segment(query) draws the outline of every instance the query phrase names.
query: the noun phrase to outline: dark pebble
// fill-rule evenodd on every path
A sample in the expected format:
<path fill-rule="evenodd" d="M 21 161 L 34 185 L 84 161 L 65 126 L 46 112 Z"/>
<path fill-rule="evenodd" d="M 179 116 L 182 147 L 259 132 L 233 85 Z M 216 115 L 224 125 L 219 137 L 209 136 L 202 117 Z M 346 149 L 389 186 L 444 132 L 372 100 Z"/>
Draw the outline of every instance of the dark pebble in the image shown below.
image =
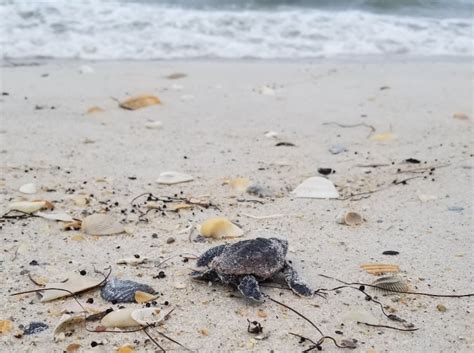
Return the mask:
<path fill-rule="evenodd" d="M 333 172 L 332 168 L 318 168 L 318 172 L 323 175 L 328 175 L 332 173 Z"/>
<path fill-rule="evenodd" d="M 32 260 L 29 264 L 31 266 L 38 266 L 39 264 L 36 260 Z"/>
<path fill-rule="evenodd" d="M 24 330 L 24 334 L 27 335 L 32 335 L 37 334 L 48 329 L 50 327 L 46 324 L 41 322 L 31 322 Z"/>
<path fill-rule="evenodd" d="M 404 161 L 407 163 L 417 164 L 421 163 L 420 160 L 412 158 L 409 158 Z"/>
<path fill-rule="evenodd" d="M 398 251 L 388 250 L 389 251 L 385 251 L 381 254 L 386 255 L 398 255 L 399 253 Z"/>

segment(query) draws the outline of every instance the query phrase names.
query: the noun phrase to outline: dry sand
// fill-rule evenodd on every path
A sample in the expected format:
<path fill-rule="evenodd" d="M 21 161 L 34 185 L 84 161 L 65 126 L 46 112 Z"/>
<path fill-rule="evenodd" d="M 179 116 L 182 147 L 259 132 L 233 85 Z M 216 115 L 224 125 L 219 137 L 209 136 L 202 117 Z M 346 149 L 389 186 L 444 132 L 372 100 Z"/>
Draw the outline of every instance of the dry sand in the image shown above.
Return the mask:
<path fill-rule="evenodd" d="M 14 292 L 36 288 L 26 274 L 58 280 L 65 272 L 113 267 L 113 275 L 150 284 L 161 293 L 158 302 L 164 308 L 176 308 L 161 330 L 194 350 L 202 352 L 222 351 L 295 352 L 311 347 L 287 333 L 293 332 L 318 340 L 319 332 L 293 313 L 268 301 L 259 305 L 250 303 L 228 287 L 191 281 L 185 273 L 196 264 L 193 259 L 186 263 L 178 256 L 157 268 L 158 262 L 174 254 L 198 254 L 224 240 L 211 243 L 189 242 L 185 228 L 206 218 L 223 215 L 240 224 L 247 238 L 277 234 L 288 237 L 290 244 L 289 259 L 313 288 L 332 288 L 339 283 L 318 276 L 322 273 L 348 281 L 370 282 L 376 278 L 360 269 L 360 264 L 375 262 L 398 264 L 411 289 L 434 293 L 473 293 L 472 280 L 473 187 L 472 80 L 471 62 L 458 59 L 353 62 L 331 61 L 290 63 L 266 62 L 47 62 L 37 66 L 3 66 L 2 76 L 1 119 L 1 193 L 3 209 L 12 200 L 24 197 L 54 201 L 57 210 L 66 211 L 76 217 L 110 208 L 109 213 L 129 222 L 134 234 L 77 238 L 78 231 L 62 231 L 61 224 L 39 218 L 3 221 L 1 232 L 1 318 L 13 321 L 13 331 L 0 335 L 1 352 L 63 352 L 70 343 L 80 343 L 80 352 L 90 351 L 92 341 L 105 343 L 91 351 L 113 352 L 123 344 L 130 343 L 138 353 L 158 350 L 142 332 L 124 334 L 88 333 L 79 325 L 71 336 L 55 344 L 51 336 L 61 308 L 73 298 L 41 304 L 34 294 L 9 297 Z M 398 315 L 420 329 L 414 333 L 358 325 L 348 317 L 370 316 L 378 324 L 401 326 L 384 318 L 376 304 L 365 301 L 362 293 L 348 289 L 329 293 L 327 300 L 300 298 L 285 290 L 265 287 L 264 292 L 306 314 L 327 334 L 339 339 L 354 338 L 358 340 L 357 352 L 472 352 L 472 298 L 454 299 L 398 295 L 378 298 Z M 130 199 L 144 192 L 171 196 L 182 192 L 186 196 L 206 195 L 220 208 L 148 215 L 149 223 L 136 223 L 136 214 L 130 213 Z M 289 192 L 308 176 L 316 176 L 320 167 L 331 167 L 337 172 L 329 177 L 344 195 L 376 189 L 411 176 L 423 176 L 352 200 L 294 199 Z M 273 187 L 278 197 L 254 202 L 238 202 L 237 198 L 256 199 L 250 195 L 237 195 L 222 181 L 239 176 Z M 114 100 L 141 93 L 157 94 L 164 104 L 135 111 L 121 110 Z M 154 182 L 160 173 L 171 169 L 194 175 L 194 182 L 162 187 Z M 344 208 L 355 209 L 367 219 L 362 226 L 350 227 L 335 223 L 336 215 Z M 371 130 L 365 127 L 344 128 L 324 122 L 373 125 L 377 133 L 391 132 L 395 138 L 381 143 L 367 138 Z M 15 339 L 13 334 L 32 321 L 46 322 L 49 330 Z M 136 254 L 148 257 L 152 262 L 135 267 L 115 264 L 118 259 Z M 430 174 L 396 173 L 421 166 L 403 163 L 406 158 L 420 159 L 422 167 L 439 167 Z M 247 319 L 261 321 L 266 339 L 257 341 L 247 330 Z M 94 195 L 90 206 L 76 207 L 66 197 L 82 192 Z M 104 301 L 96 290 L 78 296 L 83 303 L 90 297 L 101 308 L 118 307 Z M 17 189 L 26 182 L 34 182 L 41 188 L 36 195 L 21 195 Z M 278 132 L 281 140 L 292 142 L 295 147 L 275 146 L 277 140 L 263 136 L 269 129 Z M 334 156 L 327 150 L 338 142 L 349 151 Z M 243 213 L 259 216 L 284 213 L 284 217 L 259 220 L 247 217 Z M 163 129 L 144 128 L 148 120 L 162 121 Z M 171 342 L 160 340 L 161 345 L 168 351 L 182 351 Z M 454 112 L 464 112 L 471 118 L 465 121 L 452 118 Z M 101 106 L 105 112 L 84 115 L 91 106 Z M 342 351 L 326 341 L 322 349 L 327 352 Z M 179 72 L 188 76 L 170 81 L 164 76 Z M 389 165 L 377 168 L 364 168 L 357 165 L 377 163 Z M 399 256 L 381 255 L 386 250 L 398 250 Z M 435 200 L 421 202 L 419 195 L 435 196 Z M 187 284 L 185 289 L 175 289 L 177 279 Z M 88 65 L 94 72 L 80 73 L 82 65 Z M 438 303 L 448 308 L 444 313 L 437 310 Z M 154 279 L 161 269 L 167 277 Z M 170 236 L 177 240 L 170 245 L 166 241 Z M 267 317 L 256 315 L 260 308 Z M 149 331 L 157 338 L 156 328 Z"/>

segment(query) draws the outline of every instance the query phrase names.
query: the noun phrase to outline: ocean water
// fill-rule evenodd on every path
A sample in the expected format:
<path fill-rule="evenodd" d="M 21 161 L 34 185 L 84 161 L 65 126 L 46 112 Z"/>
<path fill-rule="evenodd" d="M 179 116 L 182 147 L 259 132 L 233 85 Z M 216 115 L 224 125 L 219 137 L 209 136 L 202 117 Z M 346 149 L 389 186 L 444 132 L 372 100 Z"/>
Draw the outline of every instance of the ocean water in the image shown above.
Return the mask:
<path fill-rule="evenodd" d="M 430 56 L 437 55 L 472 56 L 474 51 L 473 36 L 473 0 L 244 0 L 50 0 L 0 0 L 0 46 L 3 58 L 45 57 L 58 58 L 113 59 L 231 58 L 309 58 L 369 55 L 401 55 Z"/>

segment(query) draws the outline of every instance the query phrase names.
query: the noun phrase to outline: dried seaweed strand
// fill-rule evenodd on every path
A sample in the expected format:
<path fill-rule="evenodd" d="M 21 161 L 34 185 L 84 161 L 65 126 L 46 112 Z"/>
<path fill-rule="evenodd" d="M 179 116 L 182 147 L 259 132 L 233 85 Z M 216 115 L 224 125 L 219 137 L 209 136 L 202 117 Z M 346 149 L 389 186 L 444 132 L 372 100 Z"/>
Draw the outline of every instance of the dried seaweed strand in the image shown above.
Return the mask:
<path fill-rule="evenodd" d="M 364 325 L 372 327 L 385 328 L 391 329 L 399 331 L 410 332 L 416 331 L 419 329 L 417 328 L 409 328 L 403 329 L 405 328 L 400 328 L 392 326 L 376 324 L 372 324 L 364 322 L 357 321 L 357 324 L 364 324 Z"/>
<path fill-rule="evenodd" d="M 361 126 L 369 128 L 371 130 L 367 138 L 369 138 L 376 130 L 374 126 L 365 123 L 351 124 L 342 124 L 335 122 L 331 122 L 326 122 L 321 125 L 335 125 L 342 128 L 350 128 L 359 127 Z"/>

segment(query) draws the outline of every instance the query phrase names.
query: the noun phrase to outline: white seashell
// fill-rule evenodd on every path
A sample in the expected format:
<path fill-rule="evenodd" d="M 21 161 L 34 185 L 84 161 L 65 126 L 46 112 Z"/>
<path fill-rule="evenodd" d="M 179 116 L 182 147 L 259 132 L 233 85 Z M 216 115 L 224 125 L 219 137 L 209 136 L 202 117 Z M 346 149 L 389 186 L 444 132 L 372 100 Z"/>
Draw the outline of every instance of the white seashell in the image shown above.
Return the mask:
<path fill-rule="evenodd" d="M 425 202 L 437 200 L 437 196 L 436 195 L 422 194 L 417 194 L 418 198 L 421 202 Z"/>
<path fill-rule="evenodd" d="M 58 335 L 66 331 L 74 325 L 85 321 L 85 317 L 83 313 L 72 315 L 66 314 L 62 315 L 62 316 L 59 321 L 55 327 L 53 331 L 53 340 L 56 341 L 58 340 Z"/>
<path fill-rule="evenodd" d="M 338 214 L 339 215 L 335 218 L 337 223 L 351 226 L 354 226 L 362 224 L 363 220 L 362 216 L 359 213 L 351 211 L 343 210 Z"/>
<path fill-rule="evenodd" d="M 273 131 L 270 131 L 266 132 L 264 136 L 268 138 L 276 138 L 280 135 L 277 132 Z"/>
<path fill-rule="evenodd" d="M 234 224 L 226 218 L 220 217 L 215 218 L 211 218 L 206 220 L 199 225 L 196 226 L 196 228 L 202 236 L 216 239 L 227 238 L 235 238 L 243 236 L 244 232 L 241 228 Z"/>
<path fill-rule="evenodd" d="M 312 177 L 307 179 L 302 183 L 292 192 L 296 198 L 317 198 L 328 199 L 339 198 L 339 194 L 334 185 L 331 181 L 325 178 L 321 177 Z"/>
<path fill-rule="evenodd" d="M 194 180 L 194 178 L 190 175 L 188 175 L 183 173 L 172 171 L 168 171 L 160 174 L 156 182 L 160 184 L 164 184 L 168 185 L 187 182 Z"/>
<path fill-rule="evenodd" d="M 135 327 L 141 325 L 132 318 L 131 314 L 138 309 L 134 308 L 125 308 L 111 312 L 102 318 L 101 325 L 108 328 L 120 328 Z"/>
<path fill-rule="evenodd" d="M 275 96 L 276 93 L 274 89 L 266 85 L 259 87 L 259 93 L 263 95 L 274 96 Z"/>
<path fill-rule="evenodd" d="M 158 121 L 150 121 L 145 123 L 145 127 L 148 129 L 158 129 L 162 128 L 163 125 L 162 122 Z"/>
<path fill-rule="evenodd" d="M 34 194 L 38 191 L 37 190 L 36 184 L 32 183 L 29 183 L 22 185 L 19 189 L 20 192 L 26 194 Z"/>
<path fill-rule="evenodd" d="M 42 292 L 41 302 L 45 302 L 53 300 L 59 298 L 70 296 L 71 294 L 70 292 L 74 293 L 78 293 L 97 286 L 102 282 L 102 279 L 97 279 L 79 275 L 80 274 L 72 273 L 67 276 L 67 280 L 62 282 L 56 283 L 47 283 L 45 288 L 54 288 L 63 289 L 66 291 L 60 290 L 50 290 Z"/>
<path fill-rule="evenodd" d="M 159 323 L 164 320 L 165 315 L 161 313 L 161 310 L 157 308 L 145 308 L 141 309 L 137 309 L 131 312 L 131 318 L 139 324 L 145 326 Z"/>
<path fill-rule="evenodd" d="M 125 231 L 124 226 L 117 222 L 115 218 L 109 215 L 96 213 L 86 217 L 82 220 L 81 231 L 89 235 L 110 235 L 122 233 Z"/>
<path fill-rule="evenodd" d="M 71 216 L 65 213 L 53 213 L 37 212 L 36 215 L 43 218 L 50 220 L 65 222 L 73 222 L 74 220 Z"/>
<path fill-rule="evenodd" d="M 8 210 L 14 210 L 30 214 L 44 209 L 53 209 L 54 207 L 50 202 L 41 200 L 43 201 L 21 201 L 13 202 L 8 205 Z"/>

